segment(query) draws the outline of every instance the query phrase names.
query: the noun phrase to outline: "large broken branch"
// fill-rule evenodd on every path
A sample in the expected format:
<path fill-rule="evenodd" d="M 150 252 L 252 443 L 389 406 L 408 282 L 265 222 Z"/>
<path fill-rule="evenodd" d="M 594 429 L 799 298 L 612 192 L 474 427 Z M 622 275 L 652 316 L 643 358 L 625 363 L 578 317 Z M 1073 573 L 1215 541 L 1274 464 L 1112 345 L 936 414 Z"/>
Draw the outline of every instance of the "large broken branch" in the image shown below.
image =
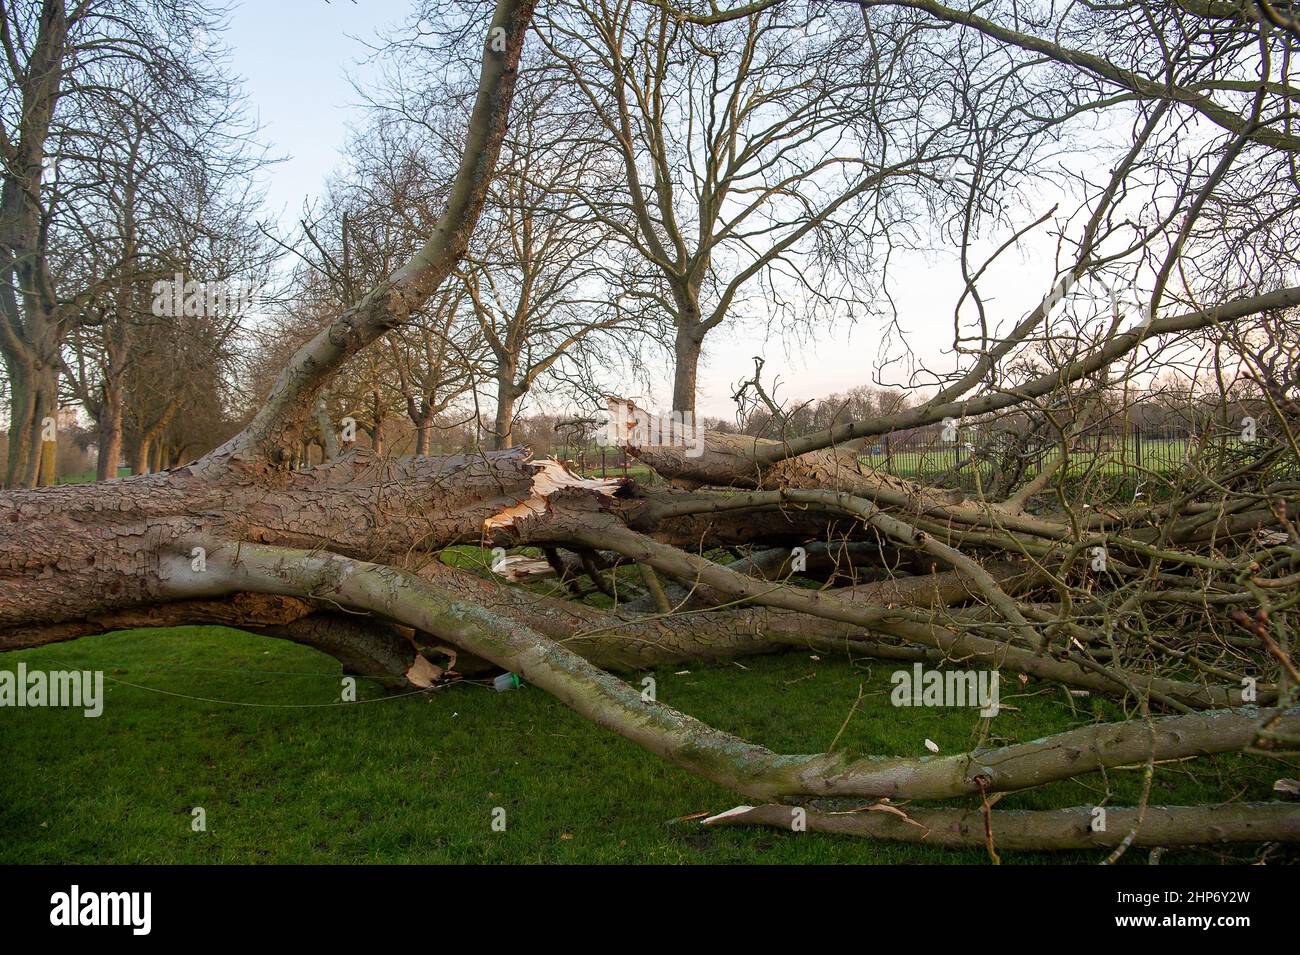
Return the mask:
<path fill-rule="evenodd" d="M 296 353 L 278 377 L 270 395 L 246 429 L 202 461 L 200 469 L 211 472 L 232 455 L 253 456 L 284 466 L 292 461 L 312 414 L 316 395 L 344 361 L 390 329 L 408 321 L 451 272 L 464 255 L 486 199 L 508 123 L 520 57 L 536 0 L 498 0 L 484 43 L 477 95 L 469 120 L 462 157 L 445 206 L 427 243 L 415 256 L 327 326 Z"/>
<path fill-rule="evenodd" d="M 903 808 L 879 804 L 857 811 L 829 812 L 778 805 L 740 807 L 704 820 L 706 825 L 761 825 L 790 830 L 798 826 L 800 830 L 951 847 L 984 847 L 990 842 L 1000 850 L 1058 850 L 1114 847 L 1123 843 L 1136 828 L 1131 844 L 1139 846 L 1183 846 L 1257 842 L 1300 842 L 1300 805 L 1280 803 L 1262 804 L 1241 803 L 1218 806 L 1152 806 L 1142 810 L 1124 807 L 1105 807 L 1103 816 L 1098 815 L 1096 807 L 1085 806 L 1052 810 L 993 810 L 986 815 L 982 810 Z M 1104 827 L 1094 828 L 1103 817 Z"/>
<path fill-rule="evenodd" d="M 164 589 L 175 598 L 209 597 L 244 591 L 327 598 L 345 606 L 381 614 L 410 627 L 437 636 L 521 675 L 586 717 L 679 766 L 744 795 L 772 799 L 806 796 L 848 795 L 930 799 L 1022 788 L 1119 765 L 1240 750 L 1259 744 L 1264 723 L 1272 733 L 1300 732 L 1300 707 L 1283 711 L 1246 707 L 1136 722 L 1091 726 L 1028 743 L 937 759 L 880 758 L 833 753 L 804 756 L 778 755 L 717 730 L 657 702 L 533 630 L 465 602 L 406 572 L 333 555 L 242 543 L 209 541 L 207 570 L 196 574 L 184 548 L 164 554 L 161 574 Z"/>

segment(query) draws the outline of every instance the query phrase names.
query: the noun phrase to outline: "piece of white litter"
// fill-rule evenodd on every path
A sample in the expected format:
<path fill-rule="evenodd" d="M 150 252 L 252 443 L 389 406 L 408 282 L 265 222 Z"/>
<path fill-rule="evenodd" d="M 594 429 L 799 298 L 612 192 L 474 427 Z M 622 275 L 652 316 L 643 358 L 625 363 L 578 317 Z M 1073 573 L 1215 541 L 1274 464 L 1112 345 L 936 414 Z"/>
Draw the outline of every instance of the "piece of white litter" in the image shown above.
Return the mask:
<path fill-rule="evenodd" d="M 924 741 L 925 746 L 931 753 L 937 753 L 941 750 L 938 745 L 927 737 Z"/>
<path fill-rule="evenodd" d="M 701 825 L 707 825 L 721 819 L 736 815 L 744 814 L 752 810 L 754 807 L 746 805 L 741 805 L 706 818 L 702 821 Z"/>
<path fill-rule="evenodd" d="M 676 671 L 674 675 L 689 675 L 691 671 L 687 670 L 681 671 Z"/>

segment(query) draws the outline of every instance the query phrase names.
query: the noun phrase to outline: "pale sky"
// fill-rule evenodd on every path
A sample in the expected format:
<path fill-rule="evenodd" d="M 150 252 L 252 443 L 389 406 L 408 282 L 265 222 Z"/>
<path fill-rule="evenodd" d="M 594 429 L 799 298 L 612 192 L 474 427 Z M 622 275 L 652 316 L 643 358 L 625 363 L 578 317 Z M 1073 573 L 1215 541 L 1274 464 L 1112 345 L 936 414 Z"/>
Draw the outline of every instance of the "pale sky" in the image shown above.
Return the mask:
<path fill-rule="evenodd" d="M 376 31 L 401 23 L 412 6 L 410 0 L 256 0 L 243 0 L 233 8 L 226 38 L 234 72 L 243 78 L 250 111 L 263 125 L 262 139 L 272 147 L 271 153 L 287 159 L 268 170 L 264 178 L 268 194 L 267 207 L 290 225 L 300 213 L 304 199 L 321 194 L 328 175 L 338 166 L 350 122 L 357 120 L 357 95 L 347 77 L 350 72 L 364 77 L 365 69 L 358 64 L 369 56 L 364 41 L 373 41 Z"/>

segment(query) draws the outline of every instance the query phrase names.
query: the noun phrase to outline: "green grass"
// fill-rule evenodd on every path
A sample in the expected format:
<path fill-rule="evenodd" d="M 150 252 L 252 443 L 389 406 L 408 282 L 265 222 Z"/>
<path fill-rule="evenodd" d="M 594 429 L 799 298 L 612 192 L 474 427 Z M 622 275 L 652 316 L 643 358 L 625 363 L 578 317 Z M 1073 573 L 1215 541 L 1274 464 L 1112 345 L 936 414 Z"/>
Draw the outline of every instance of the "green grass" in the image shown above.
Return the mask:
<path fill-rule="evenodd" d="M 1084 449 L 1072 451 L 1070 457 L 1069 476 L 1141 477 L 1144 471 L 1163 476 L 1175 474 L 1185 467 L 1188 453 L 1196 451 L 1196 442 L 1185 439 L 1143 439 L 1139 445 L 1131 438 L 1122 442 L 1116 441 L 1099 451 Z M 967 475 L 973 466 L 966 459 L 968 455 L 957 452 L 951 443 L 937 442 L 928 448 L 913 443 L 893 448 L 887 456 L 883 443 L 875 445 L 860 457 L 866 463 L 899 477 L 916 478 L 944 476 L 957 463 L 961 463 L 960 474 Z M 980 472 L 987 477 L 991 472 L 990 462 L 985 458 L 979 460 Z M 1050 461 L 1054 453 L 1049 449 L 1045 459 Z M 1031 468 L 1028 477 L 1037 471 Z"/>
<path fill-rule="evenodd" d="M 986 861 L 982 853 L 758 829 L 704 829 L 680 816 L 732 807 L 739 798 L 671 766 L 586 721 L 535 688 L 499 694 L 469 682 L 429 694 L 387 697 L 361 681 L 361 703 L 338 705 L 340 679 L 336 662 L 306 648 L 217 627 L 124 632 L 0 656 L 0 668 L 104 669 L 107 703 L 98 720 L 68 709 L 0 709 L 0 862 L 196 863 L 201 862 L 651 862 L 889 863 Z M 863 701 L 840 735 L 840 747 L 875 753 L 924 756 L 927 736 L 947 754 L 965 750 L 978 740 L 980 721 L 971 710 L 893 709 L 888 702 L 890 664 L 860 664 L 796 655 L 657 671 L 658 699 L 781 752 L 820 751 L 831 744 L 863 687 Z M 1272 780 L 1296 770 L 1257 758 L 1234 756 L 1158 768 L 1154 800 L 1167 803 L 1233 798 L 1268 799 Z M 1006 682 L 1002 701 L 1020 707 L 991 722 L 997 740 L 1029 739 L 1116 712 L 1102 701 L 1071 699 L 1057 688 Z M 1004 799 L 1003 807 L 1096 804 L 1111 788 L 1111 805 L 1134 799 L 1140 773 L 1117 771 Z M 1166 861 L 1248 860 L 1253 850 L 1167 852 Z M 1100 852 L 1003 855 L 1010 862 L 1094 862 Z M 191 808 L 207 810 L 207 832 L 191 832 Z M 491 831 L 491 813 L 498 805 L 507 811 L 507 831 Z"/>
<path fill-rule="evenodd" d="M 73 484 L 94 482 L 96 479 L 96 473 L 93 469 L 82 473 L 62 476 L 58 478 L 57 484 Z M 127 467 L 120 467 L 117 472 L 117 477 L 127 477 L 131 476 L 133 472 L 131 468 Z"/>

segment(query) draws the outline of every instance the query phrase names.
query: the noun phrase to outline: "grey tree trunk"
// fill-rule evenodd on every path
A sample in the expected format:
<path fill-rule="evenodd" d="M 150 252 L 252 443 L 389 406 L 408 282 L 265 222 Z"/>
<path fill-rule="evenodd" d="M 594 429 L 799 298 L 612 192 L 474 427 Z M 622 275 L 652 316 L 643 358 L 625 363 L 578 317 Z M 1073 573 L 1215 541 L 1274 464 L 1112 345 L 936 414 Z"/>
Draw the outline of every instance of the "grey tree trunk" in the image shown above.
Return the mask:
<path fill-rule="evenodd" d="M 679 328 L 676 338 L 672 411 L 694 413 L 696 408 L 698 368 L 702 349 L 702 339 L 697 329 L 693 328 Z"/>
<path fill-rule="evenodd" d="M 123 413 L 121 397 L 115 390 L 106 388 L 98 422 L 96 479 L 100 481 L 116 478 L 118 466 L 122 456 L 123 444 Z"/>
<path fill-rule="evenodd" d="M 425 456 L 429 454 L 433 429 L 433 423 L 430 415 L 426 413 L 421 421 L 416 423 L 416 436 L 415 455 L 420 456 Z"/>
<path fill-rule="evenodd" d="M 526 392 L 515 384 L 511 376 L 498 377 L 497 400 L 492 439 L 490 443 L 493 450 L 505 450 L 514 447 L 512 428 L 517 400 Z"/>
<path fill-rule="evenodd" d="M 132 449 L 130 465 L 133 475 L 144 475 L 149 473 L 149 464 L 151 449 L 149 440 L 147 436 L 140 436 L 136 441 Z"/>
<path fill-rule="evenodd" d="M 19 360 L 7 360 L 10 379 L 10 414 L 9 443 L 5 482 L 7 487 L 28 487 L 43 486 L 53 483 L 52 456 L 41 446 L 45 420 L 57 417 L 57 370 L 49 365 Z"/>

